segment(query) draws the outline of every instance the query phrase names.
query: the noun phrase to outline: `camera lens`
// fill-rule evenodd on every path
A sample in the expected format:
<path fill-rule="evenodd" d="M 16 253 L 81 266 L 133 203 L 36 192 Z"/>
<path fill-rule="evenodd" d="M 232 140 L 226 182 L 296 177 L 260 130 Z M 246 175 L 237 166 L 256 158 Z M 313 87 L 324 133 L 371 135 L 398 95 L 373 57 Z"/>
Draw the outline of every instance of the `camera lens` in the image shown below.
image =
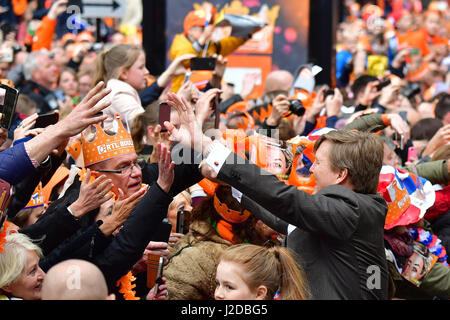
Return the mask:
<path fill-rule="evenodd" d="M 297 99 L 289 99 L 290 105 L 289 109 L 292 113 L 297 115 L 298 116 L 303 116 L 305 112 L 305 108 L 303 106 L 301 101 Z"/>

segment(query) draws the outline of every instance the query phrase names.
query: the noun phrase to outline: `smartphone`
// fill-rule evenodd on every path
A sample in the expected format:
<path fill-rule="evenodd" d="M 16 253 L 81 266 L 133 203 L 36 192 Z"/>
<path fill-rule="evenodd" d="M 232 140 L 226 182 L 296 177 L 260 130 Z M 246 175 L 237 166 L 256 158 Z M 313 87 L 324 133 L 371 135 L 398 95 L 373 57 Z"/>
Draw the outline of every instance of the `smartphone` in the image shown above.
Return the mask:
<path fill-rule="evenodd" d="M 385 87 L 391 84 L 391 80 L 389 79 L 385 80 L 384 80 L 379 83 L 376 87 L 377 91 L 380 91 Z"/>
<path fill-rule="evenodd" d="M 164 102 L 160 102 L 159 107 L 159 123 L 161 127 L 161 132 L 166 132 L 167 130 L 167 129 L 164 124 L 165 120 L 166 121 L 170 122 L 170 118 L 171 108 L 167 103 L 163 101 Z"/>
<path fill-rule="evenodd" d="M 93 52 L 100 53 L 102 51 L 103 47 L 103 45 L 101 43 L 97 42 L 93 44 L 92 44 L 89 50 L 87 51 L 89 52 Z"/>
<path fill-rule="evenodd" d="M 325 101 L 327 97 L 331 95 L 332 96 L 334 96 L 334 91 L 333 89 L 329 89 L 325 91 L 323 97 L 323 101 Z"/>
<path fill-rule="evenodd" d="M 180 207 L 177 212 L 177 217 L 176 232 L 181 234 L 185 234 L 187 233 L 185 229 L 185 214 L 184 207 Z"/>
<path fill-rule="evenodd" d="M 53 113 L 49 113 L 41 115 L 37 118 L 35 123 L 34 128 L 45 128 L 50 125 L 56 124 L 58 122 L 59 118 L 59 114 L 55 112 L 51 112 Z"/>
<path fill-rule="evenodd" d="M 166 220 L 168 219 L 164 219 L 160 224 L 158 227 L 158 228 L 152 238 L 151 241 L 158 242 L 164 242 L 168 243 L 172 227 L 172 225 Z"/>
<path fill-rule="evenodd" d="M 147 265 L 147 287 L 150 289 L 154 287 L 162 276 L 163 258 L 161 256 L 153 254 L 148 254 Z M 155 288 L 155 293 L 157 292 L 157 288 Z"/>
<path fill-rule="evenodd" d="M 8 48 L 1 50 L 0 55 L 0 62 L 4 62 L 9 63 L 13 62 L 14 57 L 14 53 L 12 48 Z"/>
<path fill-rule="evenodd" d="M 408 148 L 408 152 L 407 161 L 409 162 L 413 162 L 418 159 L 418 155 L 417 148 L 418 147 L 412 146 Z"/>
<path fill-rule="evenodd" d="M 2 120 L 1 118 L 0 126 L 9 130 L 10 129 L 15 112 L 19 91 L 16 89 L 1 83 L 0 84 L 0 111 L 3 115 Z"/>
<path fill-rule="evenodd" d="M 220 110 L 219 97 L 217 94 L 216 96 L 213 103 L 214 103 L 215 119 L 215 129 L 218 129 L 220 124 Z"/>
<path fill-rule="evenodd" d="M 192 58 L 190 61 L 190 66 L 191 70 L 213 70 L 215 69 L 216 59 L 214 58 L 203 58 L 196 57 L 198 58 Z"/>
<path fill-rule="evenodd" d="M 162 257 L 160 257 L 159 260 L 157 274 L 156 273 L 155 288 L 154 292 L 155 296 L 157 294 L 159 289 L 159 285 L 162 284 L 162 280 L 163 268 L 164 258 Z"/>

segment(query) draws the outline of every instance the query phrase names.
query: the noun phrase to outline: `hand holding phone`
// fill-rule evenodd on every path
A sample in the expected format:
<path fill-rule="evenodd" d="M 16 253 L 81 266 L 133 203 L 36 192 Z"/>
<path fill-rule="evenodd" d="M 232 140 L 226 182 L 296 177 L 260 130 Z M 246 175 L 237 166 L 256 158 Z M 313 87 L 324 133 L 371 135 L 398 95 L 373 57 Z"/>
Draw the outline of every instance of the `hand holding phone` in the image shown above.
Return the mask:
<path fill-rule="evenodd" d="M 1 119 L 0 126 L 9 130 L 10 129 L 15 112 L 18 97 L 19 93 L 17 89 L 11 87 L 4 84 L 0 83 L 0 113 L 2 113 L 2 117 Z"/>
<path fill-rule="evenodd" d="M 380 91 L 385 87 L 391 84 L 391 80 L 389 79 L 382 81 L 376 86 L 377 91 Z"/>

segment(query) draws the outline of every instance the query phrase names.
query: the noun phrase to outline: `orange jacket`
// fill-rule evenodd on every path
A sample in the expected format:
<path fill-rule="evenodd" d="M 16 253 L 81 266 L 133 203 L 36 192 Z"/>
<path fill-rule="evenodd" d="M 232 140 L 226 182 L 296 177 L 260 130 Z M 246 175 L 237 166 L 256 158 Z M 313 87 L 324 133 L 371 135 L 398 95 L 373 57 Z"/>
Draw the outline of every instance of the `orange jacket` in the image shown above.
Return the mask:
<path fill-rule="evenodd" d="M 217 43 L 211 41 L 208 47 L 207 56 L 211 56 L 212 54 L 217 53 L 223 56 L 227 56 L 230 54 L 247 40 L 243 38 L 238 38 L 229 36 L 222 39 Z M 177 34 L 174 39 L 171 46 L 170 51 L 170 57 L 172 61 L 179 56 L 192 53 L 201 56 L 202 52 L 197 52 L 194 48 L 192 44 L 186 36 L 182 34 Z M 184 74 L 173 78 L 172 89 L 173 92 L 177 92 L 181 86 L 184 79 Z M 186 63 L 185 67 L 188 67 L 189 63 Z"/>
<path fill-rule="evenodd" d="M 410 40 L 409 44 L 421 50 L 422 56 L 426 56 L 430 53 L 430 49 L 429 44 L 433 45 L 437 45 L 445 43 L 447 43 L 446 38 L 442 38 L 438 36 L 430 36 L 426 30 L 424 29 L 420 29 L 413 34 Z"/>
<path fill-rule="evenodd" d="M 32 47 L 32 51 L 38 51 L 45 48 L 45 49 L 50 50 L 53 37 L 57 21 L 49 18 L 45 16 L 37 29 L 35 35 L 33 39 Z"/>
<path fill-rule="evenodd" d="M 24 14 L 26 10 L 28 2 L 28 0 L 12 0 L 13 10 L 15 15 L 20 16 Z"/>

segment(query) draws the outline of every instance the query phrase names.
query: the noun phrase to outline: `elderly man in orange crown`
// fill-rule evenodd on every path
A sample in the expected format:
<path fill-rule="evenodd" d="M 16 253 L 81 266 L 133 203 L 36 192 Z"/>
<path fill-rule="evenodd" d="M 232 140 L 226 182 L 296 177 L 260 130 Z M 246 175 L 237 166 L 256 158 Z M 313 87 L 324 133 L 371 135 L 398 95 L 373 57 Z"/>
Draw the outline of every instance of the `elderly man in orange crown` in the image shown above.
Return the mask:
<path fill-rule="evenodd" d="M 130 133 L 124 128 L 120 120 L 120 116 L 116 114 L 111 130 L 106 130 L 101 123 L 95 124 L 82 131 L 81 138 L 84 166 L 61 198 L 54 202 L 40 220 L 51 219 L 52 216 L 70 213 L 73 218 L 62 225 L 58 236 L 59 240 L 58 245 L 67 240 L 68 246 L 76 242 L 77 237 L 89 228 L 98 228 L 85 252 L 76 246 L 76 254 L 65 249 L 60 249 L 60 255 L 45 266 L 44 271 L 49 269 L 53 264 L 62 260 L 74 258 L 90 260 L 104 273 L 110 292 L 114 292 L 117 283 L 124 284 L 129 278 L 129 272 L 142 256 L 162 220 L 167 214 L 167 210 L 173 196 L 202 179 L 196 165 L 184 164 L 175 166 L 170 157 L 170 153 L 164 145 L 158 145 L 159 163 L 139 165 Z M 44 236 L 47 231 L 43 228 L 39 228 L 39 224 L 45 225 L 45 221 L 38 221 L 31 237 L 35 238 Z M 115 214 L 116 206 L 128 206 L 130 210 L 123 210 L 123 215 L 116 214 L 116 220 L 106 218 Z M 43 238 L 44 255 L 55 247 Z M 110 198 L 115 200 L 114 208 L 100 209 Z M 114 237 L 115 231 L 124 225 L 122 230 Z M 134 296 L 127 292 L 126 299 Z M 150 187 L 143 186 L 142 182 L 147 183 Z M 88 196 L 81 196 L 83 192 Z M 121 292 L 127 289 L 122 287 Z"/>

